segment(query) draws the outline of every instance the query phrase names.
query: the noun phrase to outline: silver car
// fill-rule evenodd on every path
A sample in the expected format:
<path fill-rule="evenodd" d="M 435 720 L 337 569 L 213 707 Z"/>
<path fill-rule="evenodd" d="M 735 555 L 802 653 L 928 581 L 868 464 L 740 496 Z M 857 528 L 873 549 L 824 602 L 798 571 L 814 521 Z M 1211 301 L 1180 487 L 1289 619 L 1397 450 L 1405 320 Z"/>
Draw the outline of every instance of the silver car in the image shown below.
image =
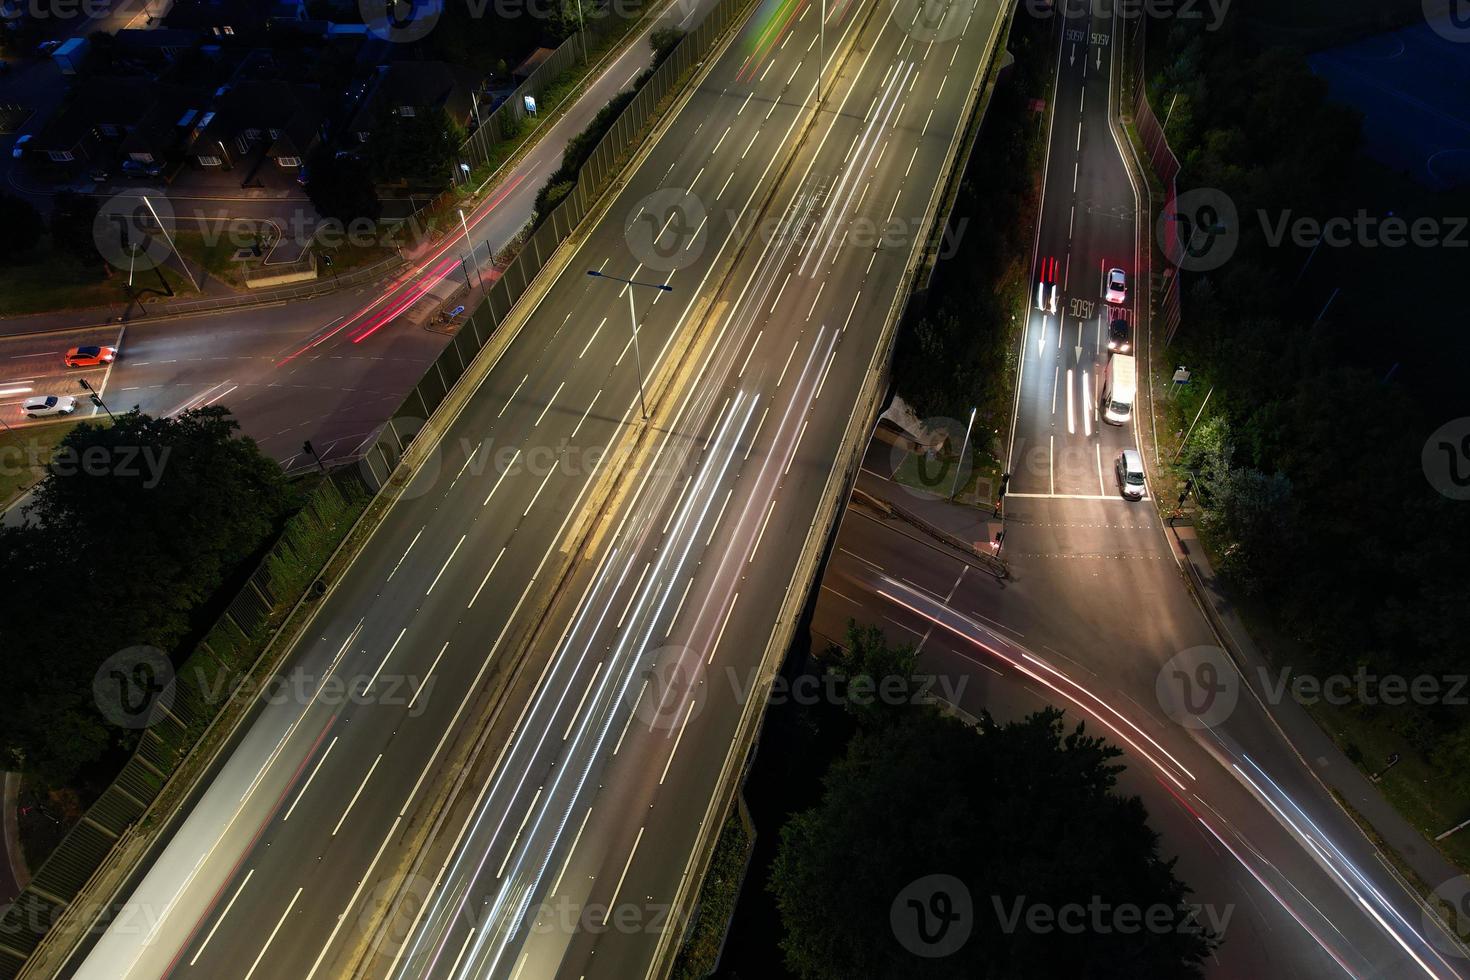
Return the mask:
<path fill-rule="evenodd" d="M 1127 449 L 1120 452 L 1115 460 L 1115 475 L 1122 498 L 1130 500 L 1141 500 L 1145 494 L 1145 475 L 1141 455 L 1136 449 Z"/>
<path fill-rule="evenodd" d="M 73 396 L 67 395 L 43 395 L 27 398 L 22 404 L 22 411 L 30 418 L 34 419 L 46 417 L 69 415 L 75 411 L 77 399 Z"/>

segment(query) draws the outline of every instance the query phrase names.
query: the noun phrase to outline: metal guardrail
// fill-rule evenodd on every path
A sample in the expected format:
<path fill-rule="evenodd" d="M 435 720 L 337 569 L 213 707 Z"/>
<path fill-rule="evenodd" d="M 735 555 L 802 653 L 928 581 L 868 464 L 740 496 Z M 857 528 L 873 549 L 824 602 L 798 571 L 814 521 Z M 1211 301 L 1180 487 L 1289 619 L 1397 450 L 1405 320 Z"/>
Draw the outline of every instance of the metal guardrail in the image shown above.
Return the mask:
<path fill-rule="evenodd" d="M 299 554 L 304 539 L 338 518 L 356 494 L 376 494 L 388 483 L 423 424 L 446 397 L 559 246 L 584 219 L 636 149 L 664 99 L 671 95 L 743 8 L 747 0 L 720 0 L 699 26 L 685 36 L 624 109 L 583 166 L 573 189 L 548 216 L 441 354 L 353 466 L 335 470 L 312 495 L 206 637 L 178 670 L 171 707 L 154 718 L 124 769 L 62 841 L 0 920 L 0 980 L 14 980 L 47 940 L 48 934 L 118 850 L 204 733 L 212 719 L 259 663 L 240 663 L 264 629 L 270 629 L 283 601 L 305 589 L 317 570 L 302 578 Z M 301 296 L 309 290 L 290 289 L 275 292 Z M 372 275 L 376 266 L 355 275 Z"/>

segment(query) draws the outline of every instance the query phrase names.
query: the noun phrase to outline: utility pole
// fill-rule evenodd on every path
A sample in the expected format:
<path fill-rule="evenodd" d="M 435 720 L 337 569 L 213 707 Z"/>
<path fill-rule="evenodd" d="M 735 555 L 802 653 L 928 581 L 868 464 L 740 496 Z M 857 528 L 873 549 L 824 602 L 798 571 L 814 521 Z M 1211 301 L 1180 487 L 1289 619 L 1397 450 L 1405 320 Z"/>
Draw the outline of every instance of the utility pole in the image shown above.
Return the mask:
<path fill-rule="evenodd" d="M 972 407 L 958 462 L 956 468 L 956 473 L 948 499 L 952 502 L 956 495 L 960 478 L 964 471 L 964 462 L 977 409 Z"/>

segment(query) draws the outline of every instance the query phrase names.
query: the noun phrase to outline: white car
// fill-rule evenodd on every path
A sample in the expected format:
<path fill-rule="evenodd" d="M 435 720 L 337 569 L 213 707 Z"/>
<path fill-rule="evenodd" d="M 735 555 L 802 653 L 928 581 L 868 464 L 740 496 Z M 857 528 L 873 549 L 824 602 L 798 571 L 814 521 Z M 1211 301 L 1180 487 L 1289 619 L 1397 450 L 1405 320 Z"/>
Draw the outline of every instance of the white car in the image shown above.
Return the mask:
<path fill-rule="evenodd" d="M 1119 268 L 1113 268 L 1108 271 L 1105 293 L 1106 302 L 1110 304 L 1123 304 L 1127 298 L 1127 283 L 1126 276 L 1123 270 Z"/>
<path fill-rule="evenodd" d="M 16 159 L 22 158 L 26 150 L 28 143 L 33 139 L 33 134 L 24 134 L 17 139 L 13 145 L 12 150 L 12 157 Z"/>
<path fill-rule="evenodd" d="M 1136 449 L 1125 449 L 1115 458 L 1115 475 L 1121 496 L 1128 500 L 1141 500 L 1146 493 L 1145 477 L 1141 455 Z"/>
<path fill-rule="evenodd" d="M 73 413 L 76 408 L 77 400 L 74 396 L 66 395 L 45 395 L 28 398 L 22 404 L 22 410 L 30 418 L 34 419 L 55 416 L 64 416 Z"/>

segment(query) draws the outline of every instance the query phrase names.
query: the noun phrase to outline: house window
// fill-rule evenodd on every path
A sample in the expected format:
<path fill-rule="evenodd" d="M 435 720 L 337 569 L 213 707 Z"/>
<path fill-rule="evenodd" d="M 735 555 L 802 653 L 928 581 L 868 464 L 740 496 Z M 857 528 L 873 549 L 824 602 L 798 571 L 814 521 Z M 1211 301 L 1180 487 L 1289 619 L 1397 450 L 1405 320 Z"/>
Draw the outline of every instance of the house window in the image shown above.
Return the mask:
<path fill-rule="evenodd" d="M 403 105 L 398 108 L 398 115 L 401 117 L 414 117 L 416 113 L 415 107 L 410 105 Z"/>
<path fill-rule="evenodd" d="M 130 159 L 146 164 L 155 162 L 155 158 L 153 154 L 146 152 L 130 152 L 128 155 Z"/>
<path fill-rule="evenodd" d="M 262 135 L 262 130 L 258 128 L 249 128 L 244 130 L 241 137 L 242 139 L 252 141 L 260 139 Z"/>
<path fill-rule="evenodd" d="M 301 158 L 294 156 L 280 156 L 275 159 L 281 168 L 295 168 L 301 166 Z"/>
<path fill-rule="evenodd" d="M 200 166 L 209 167 L 221 166 L 222 162 L 221 158 L 217 156 L 201 155 L 196 158 Z"/>
<path fill-rule="evenodd" d="M 49 159 L 54 162 L 69 162 L 74 160 L 74 154 L 69 151 L 52 150 L 48 152 Z"/>
<path fill-rule="evenodd" d="M 270 139 L 279 139 L 282 134 L 282 130 L 273 128 L 269 130 Z"/>
<path fill-rule="evenodd" d="M 233 36 L 235 33 L 231 25 L 224 25 L 223 29 L 223 34 L 229 36 Z"/>

